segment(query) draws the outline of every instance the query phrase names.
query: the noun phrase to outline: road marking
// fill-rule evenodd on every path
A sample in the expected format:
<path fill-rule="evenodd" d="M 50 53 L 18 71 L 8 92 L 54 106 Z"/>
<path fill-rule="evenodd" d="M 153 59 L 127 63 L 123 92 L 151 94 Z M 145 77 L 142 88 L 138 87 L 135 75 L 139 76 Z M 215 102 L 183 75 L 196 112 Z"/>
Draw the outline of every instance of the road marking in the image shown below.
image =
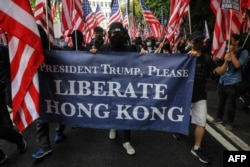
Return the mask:
<path fill-rule="evenodd" d="M 209 125 L 207 123 L 206 128 L 206 130 L 220 143 L 228 150 L 231 151 L 237 151 L 239 150 L 235 147 L 227 140 L 220 134 L 216 131 Z"/>
<path fill-rule="evenodd" d="M 226 131 L 224 126 L 220 124 L 216 124 L 218 125 L 213 125 L 217 128 L 225 135 L 229 138 L 231 142 L 232 142 L 236 145 L 241 149 L 246 151 L 250 151 L 250 146 L 230 131 L 227 130 Z M 219 133 L 211 127 L 211 126 L 207 124 L 206 130 L 217 140 L 227 149 L 230 151 L 237 151 L 233 149 L 235 149 L 239 150 L 235 147 Z M 207 120 L 211 123 L 214 118 L 209 115 L 207 115 Z"/>

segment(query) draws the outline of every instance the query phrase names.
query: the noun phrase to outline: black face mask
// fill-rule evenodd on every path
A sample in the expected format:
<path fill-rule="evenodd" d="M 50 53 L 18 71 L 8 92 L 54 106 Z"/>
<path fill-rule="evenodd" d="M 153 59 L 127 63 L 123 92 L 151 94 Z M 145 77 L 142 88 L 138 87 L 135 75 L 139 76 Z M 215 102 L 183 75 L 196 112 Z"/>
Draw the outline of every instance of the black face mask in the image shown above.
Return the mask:
<path fill-rule="evenodd" d="M 202 41 L 195 41 L 193 45 L 193 49 L 197 51 L 200 51 L 202 49 L 203 45 Z"/>
<path fill-rule="evenodd" d="M 113 35 L 110 39 L 110 42 L 113 47 L 116 48 L 121 48 L 123 46 L 124 42 L 124 38 L 122 34 L 117 34 Z"/>

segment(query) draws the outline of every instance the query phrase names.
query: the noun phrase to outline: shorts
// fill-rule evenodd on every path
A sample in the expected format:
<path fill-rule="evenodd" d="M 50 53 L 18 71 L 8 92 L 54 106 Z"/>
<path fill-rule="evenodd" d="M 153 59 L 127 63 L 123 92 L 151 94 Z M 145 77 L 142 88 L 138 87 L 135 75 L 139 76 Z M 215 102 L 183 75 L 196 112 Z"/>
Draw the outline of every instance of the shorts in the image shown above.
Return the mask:
<path fill-rule="evenodd" d="M 207 111 L 207 100 L 201 100 L 191 104 L 190 112 L 191 118 L 191 123 L 196 125 L 205 127 L 206 123 Z"/>

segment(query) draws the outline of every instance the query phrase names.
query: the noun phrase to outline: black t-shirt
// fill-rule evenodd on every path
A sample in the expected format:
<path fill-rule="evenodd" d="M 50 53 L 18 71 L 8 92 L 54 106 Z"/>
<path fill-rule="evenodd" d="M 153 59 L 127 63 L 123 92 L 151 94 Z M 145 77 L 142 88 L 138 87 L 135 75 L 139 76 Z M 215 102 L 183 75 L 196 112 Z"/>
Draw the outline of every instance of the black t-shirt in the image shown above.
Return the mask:
<path fill-rule="evenodd" d="M 213 62 L 210 56 L 205 54 L 200 55 L 202 56 L 197 57 L 195 70 L 194 85 L 193 89 L 192 102 L 196 102 L 200 100 L 205 100 L 207 99 L 206 82 L 208 76 L 213 66 L 212 64 Z"/>
<path fill-rule="evenodd" d="M 115 48 L 110 44 L 105 44 L 101 46 L 99 50 L 100 51 L 108 51 L 123 52 L 136 52 L 136 48 L 131 45 L 123 45 L 123 46 L 119 48 Z"/>

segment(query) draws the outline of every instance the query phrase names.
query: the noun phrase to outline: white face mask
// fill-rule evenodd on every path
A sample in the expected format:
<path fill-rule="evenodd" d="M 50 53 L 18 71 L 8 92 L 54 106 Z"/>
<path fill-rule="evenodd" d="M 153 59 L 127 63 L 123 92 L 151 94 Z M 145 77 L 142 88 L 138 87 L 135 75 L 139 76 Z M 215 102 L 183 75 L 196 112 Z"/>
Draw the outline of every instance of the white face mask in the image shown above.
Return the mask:
<path fill-rule="evenodd" d="M 63 41 L 60 42 L 60 47 L 66 47 L 67 46 L 67 42 Z"/>
<path fill-rule="evenodd" d="M 147 42 L 146 44 L 147 46 L 151 46 L 153 44 L 151 42 Z"/>

